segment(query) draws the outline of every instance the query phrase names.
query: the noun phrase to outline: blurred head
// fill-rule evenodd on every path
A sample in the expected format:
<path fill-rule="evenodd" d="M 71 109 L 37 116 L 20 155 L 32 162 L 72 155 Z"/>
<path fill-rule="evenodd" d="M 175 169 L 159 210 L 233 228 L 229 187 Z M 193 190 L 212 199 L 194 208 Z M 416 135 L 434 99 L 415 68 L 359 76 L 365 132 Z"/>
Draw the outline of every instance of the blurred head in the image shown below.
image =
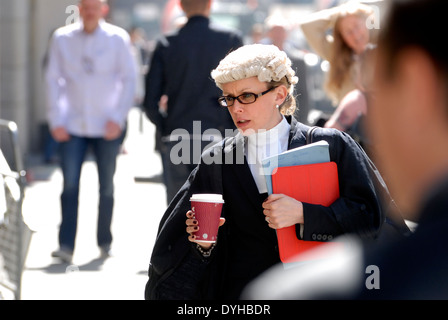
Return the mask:
<path fill-rule="evenodd" d="M 277 46 L 282 51 L 285 41 L 287 40 L 290 27 L 286 20 L 283 16 L 274 15 L 268 17 L 265 22 L 267 31 L 267 37 L 271 40 L 272 44 Z"/>
<path fill-rule="evenodd" d="M 180 5 L 182 9 L 187 17 L 188 18 L 197 15 L 201 15 L 208 16 L 210 12 L 211 8 L 211 0 L 180 0 Z"/>
<path fill-rule="evenodd" d="M 262 24 L 257 23 L 252 26 L 251 33 L 252 42 L 254 43 L 258 43 L 263 39 L 264 35 L 264 28 Z"/>
<path fill-rule="evenodd" d="M 362 12 L 359 14 L 348 14 L 348 13 L 340 15 L 335 25 L 334 38 L 340 38 L 344 44 L 348 46 L 354 53 L 359 54 L 363 52 L 370 39 L 369 32 L 366 26 L 366 17 Z"/>
<path fill-rule="evenodd" d="M 274 45 L 253 44 L 244 46 L 232 52 L 223 59 L 215 70 L 211 74 L 217 86 L 221 89 L 226 100 L 230 106 L 227 107 L 237 128 L 245 134 L 263 129 L 268 130 L 277 125 L 282 119 L 281 114 L 293 114 L 296 106 L 294 95 L 294 85 L 299 81 L 291 67 L 291 62 L 285 52 L 281 51 Z M 258 96 L 253 100 L 253 94 Z"/>
<path fill-rule="evenodd" d="M 288 36 L 287 30 L 286 30 L 284 26 L 279 25 L 275 25 L 270 28 L 267 33 L 268 37 L 271 39 L 272 43 L 282 50 L 285 42 L 287 40 Z"/>
<path fill-rule="evenodd" d="M 82 19 L 85 31 L 89 33 L 93 32 L 97 28 L 99 21 L 105 17 L 108 13 L 109 8 L 107 4 L 107 0 L 80 0 L 79 5 L 80 15 Z"/>
<path fill-rule="evenodd" d="M 448 50 L 437 32 L 440 22 L 445 20 L 447 4 L 444 0 L 400 0 L 392 2 L 388 17 L 381 32 L 378 48 L 377 70 L 375 78 L 376 97 L 372 106 L 369 110 L 369 131 L 376 148 L 375 159 L 387 182 L 395 199 L 410 220 L 418 220 L 416 214 L 430 190 L 439 180 L 447 177 L 448 171 Z"/>

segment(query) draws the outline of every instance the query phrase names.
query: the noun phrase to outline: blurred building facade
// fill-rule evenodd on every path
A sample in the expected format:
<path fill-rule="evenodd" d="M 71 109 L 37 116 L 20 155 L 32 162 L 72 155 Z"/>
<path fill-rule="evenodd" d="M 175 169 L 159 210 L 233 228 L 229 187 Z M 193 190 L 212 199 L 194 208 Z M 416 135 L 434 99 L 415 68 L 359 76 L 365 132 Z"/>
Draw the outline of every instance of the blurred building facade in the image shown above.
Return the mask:
<path fill-rule="evenodd" d="M 50 35 L 56 28 L 65 25 L 67 18 L 71 15 L 65 12 L 75 1 L 71 0 L 0 0 L 0 118 L 14 121 L 18 124 L 20 143 L 20 147 L 23 153 L 37 152 L 42 144 L 42 126 L 46 124 L 45 109 L 45 91 L 43 76 L 43 66 Z"/>

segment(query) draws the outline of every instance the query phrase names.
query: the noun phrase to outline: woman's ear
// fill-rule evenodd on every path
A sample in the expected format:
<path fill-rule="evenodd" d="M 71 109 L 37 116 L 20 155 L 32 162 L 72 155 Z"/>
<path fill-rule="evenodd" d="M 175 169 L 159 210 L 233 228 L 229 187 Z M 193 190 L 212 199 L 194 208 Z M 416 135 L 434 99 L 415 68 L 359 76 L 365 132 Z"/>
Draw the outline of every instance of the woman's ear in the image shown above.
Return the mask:
<path fill-rule="evenodd" d="M 282 105 L 283 103 L 286 99 L 288 95 L 288 90 L 285 85 L 281 85 L 277 87 L 275 91 L 276 96 L 275 99 L 275 104 L 278 105 Z"/>

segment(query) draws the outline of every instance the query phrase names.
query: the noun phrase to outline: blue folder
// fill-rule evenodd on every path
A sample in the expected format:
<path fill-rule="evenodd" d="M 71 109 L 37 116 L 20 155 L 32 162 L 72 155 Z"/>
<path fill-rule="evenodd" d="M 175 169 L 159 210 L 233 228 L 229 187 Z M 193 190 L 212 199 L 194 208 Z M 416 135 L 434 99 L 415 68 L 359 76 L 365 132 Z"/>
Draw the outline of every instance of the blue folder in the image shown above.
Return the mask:
<path fill-rule="evenodd" d="M 276 168 L 281 167 L 310 164 L 330 162 L 329 149 L 329 145 L 327 141 L 322 140 L 317 142 L 309 144 L 289 150 L 278 155 L 272 156 L 262 160 L 263 171 L 265 175 L 268 192 L 269 195 L 272 194 L 272 181 L 271 176 Z"/>

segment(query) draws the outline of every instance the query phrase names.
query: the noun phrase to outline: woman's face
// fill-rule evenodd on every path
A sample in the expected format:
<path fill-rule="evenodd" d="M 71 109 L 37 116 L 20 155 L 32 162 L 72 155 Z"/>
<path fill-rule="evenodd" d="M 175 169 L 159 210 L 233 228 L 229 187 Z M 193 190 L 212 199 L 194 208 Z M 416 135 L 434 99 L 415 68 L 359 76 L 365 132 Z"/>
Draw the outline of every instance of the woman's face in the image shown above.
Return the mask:
<path fill-rule="evenodd" d="M 358 54 L 363 52 L 365 48 L 369 41 L 369 33 L 367 28 L 365 24 L 365 19 L 362 18 L 356 15 L 349 15 L 342 18 L 339 24 L 339 30 L 343 39 L 350 48 L 354 50 L 354 52 Z"/>
<path fill-rule="evenodd" d="M 281 85 L 280 86 L 257 98 L 255 102 L 250 104 L 243 104 L 235 99 L 233 105 L 228 108 L 235 125 L 243 135 L 249 135 L 263 129 L 269 130 L 276 126 L 281 121 L 282 116 L 276 106 L 282 104 L 287 95 L 287 90 L 285 86 Z M 222 84 L 223 96 L 237 97 L 245 93 L 251 93 L 258 94 L 263 92 L 270 88 L 266 82 L 260 82 L 257 77 L 253 77 Z"/>

